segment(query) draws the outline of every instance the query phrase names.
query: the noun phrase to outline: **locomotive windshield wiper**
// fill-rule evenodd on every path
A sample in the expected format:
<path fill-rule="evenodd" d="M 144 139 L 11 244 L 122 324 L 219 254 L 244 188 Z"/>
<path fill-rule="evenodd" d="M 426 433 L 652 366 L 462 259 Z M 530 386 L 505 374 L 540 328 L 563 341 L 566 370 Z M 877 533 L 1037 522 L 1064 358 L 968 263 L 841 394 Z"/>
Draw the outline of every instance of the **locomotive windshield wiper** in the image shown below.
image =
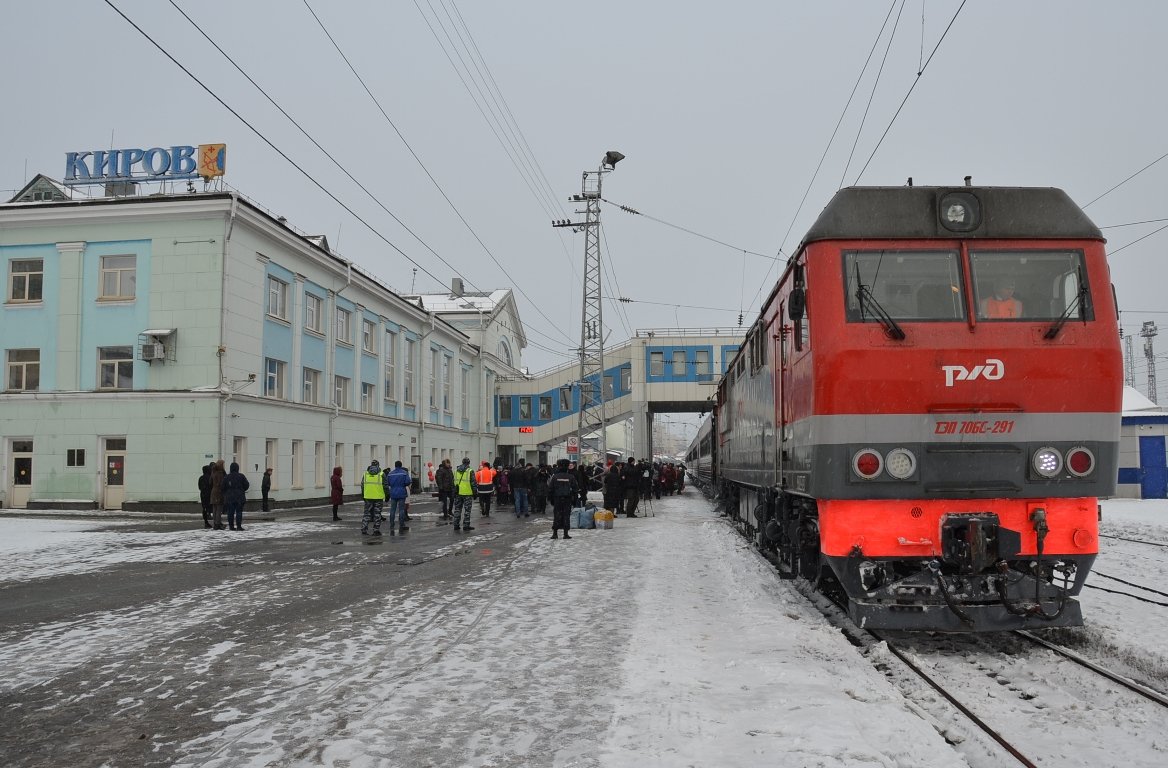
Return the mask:
<path fill-rule="evenodd" d="M 906 338 L 906 334 L 896 322 L 881 305 L 869 288 L 860 281 L 857 274 L 857 285 L 856 296 L 861 312 L 861 318 L 864 319 L 864 310 L 867 306 L 884 327 L 886 335 L 896 340 L 902 340 Z"/>
<path fill-rule="evenodd" d="M 1044 340 L 1054 340 L 1077 307 L 1080 311 L 1080 316 L 1085 317 L 1085 311 L 1089 298 L 1089 294 L 1083 279 L 1081 266 L 1078 271 L 1079 289 L 1076 296 L 1070 303 L 1057 321 L 1043 334 Z"/>

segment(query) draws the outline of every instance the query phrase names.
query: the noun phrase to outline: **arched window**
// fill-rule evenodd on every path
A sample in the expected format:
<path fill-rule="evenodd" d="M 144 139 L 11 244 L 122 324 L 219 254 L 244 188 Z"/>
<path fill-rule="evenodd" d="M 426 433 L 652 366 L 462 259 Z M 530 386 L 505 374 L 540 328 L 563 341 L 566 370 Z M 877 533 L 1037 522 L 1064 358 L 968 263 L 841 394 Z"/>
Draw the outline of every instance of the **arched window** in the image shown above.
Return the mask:
<path fill-rule="evenodd" d="M 498 347 L 498 357 L 502 360 L 509 366 L 513 366 L 512 354 L 506 338 L 501 338 Z"/>

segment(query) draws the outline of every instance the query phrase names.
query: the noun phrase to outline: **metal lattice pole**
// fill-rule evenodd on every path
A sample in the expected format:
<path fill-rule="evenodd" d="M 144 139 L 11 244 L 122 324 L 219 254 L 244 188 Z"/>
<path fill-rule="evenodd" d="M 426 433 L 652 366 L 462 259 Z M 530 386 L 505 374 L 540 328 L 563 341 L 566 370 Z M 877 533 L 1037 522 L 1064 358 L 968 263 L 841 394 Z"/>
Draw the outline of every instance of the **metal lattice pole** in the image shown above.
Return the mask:
<path fill-rule="evenodd" d="M 585 204 L 585 221 L 581 223 L 565 221 L 553 222 L 553 226 L 569 226 L 577 231 L 584 229 L 585 246 L 582 293 L 581 343 L 579 348 L 580 366 L 578 385 L 579 403 L 577 435 L 578 459 L 582 461 L 586 435 L 594 432 L 598 435 L 596 445 L 601 461 L 606 457 L 606 435 L 607 419 L 604 380 L 604 334 L 602 300 L 602 278 L 600 236 L 600 210 L 602 179 L 624 157 L 620 152 L 610 151 L 604 157 L 597 171 L 583 172 L 581 194 L 572 196 L 572 201 Z"/>
<path fill-rule="evenodd" d="M 1148 397 L 1153 402 L 1158 404 L 1158 400 L 1156 388 L 1156 378 L 1155 361 L 1153 347 L 1153 340 L 1159 331 L 1154 322 L 1148 321 L 1143 323 L 1140 335 L 1145 339 L 1144 346 L 1144 351 L 1148 366 L 1147 381 L 1148 379 Z"/>

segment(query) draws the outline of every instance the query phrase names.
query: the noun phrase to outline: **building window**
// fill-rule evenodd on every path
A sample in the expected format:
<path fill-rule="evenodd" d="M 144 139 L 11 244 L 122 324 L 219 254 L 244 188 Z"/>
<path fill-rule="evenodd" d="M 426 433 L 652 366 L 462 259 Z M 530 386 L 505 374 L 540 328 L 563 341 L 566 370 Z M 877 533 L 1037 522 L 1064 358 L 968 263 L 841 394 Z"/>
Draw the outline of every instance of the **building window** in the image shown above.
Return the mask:
<path fill-rule="evenodd" d="M 560 410 L 563 412 L 569 412 L 573 409 L 572 398 L 572 385 L 567 385 L 559 387 L 560 405 Z"/>
<path fill-rule="evenodd" d="M 33 260 L 15 260 L 11 262 L 10 271 L 10 284 L 9 301 L 17 303 L 38 302 L 42 301 L 43 275 L 43 259 Z"/>
<path fill-rule="evenodd" d="M 322 299 L 310 293 L 305 293 L 305 328 L 315 333 L 323 333 Z"/>
<path fill-rule="evenodd" d="M 512 398 L 509 396 L 501 396 L 498 398 L 499 410 L 499 422 L 508 421 L 512 419 Z"/>
<path fill-rule="evenodd" d="M 649 373 L 653 376 L 664 376 L 664 352 L 658 351 L 654 352 L 650 352 L 650 368 Z"/>
<path fill-rule="evenodd" d="M 285 399 L 285 363 L 281 361 L 266 357 L 265 361 L 266 371 L 264 396 L 282 399 Z"/>
<path fill-rule="evenodd" d="M 499 357 L 506 365 L 511 366 L 513 365 L 512 358 L 512 354 L 509 346 L 505 338 L 499 340 L 500 341 L 498 345 L 498 353 Z"/>
<path fill-rule="evenodd" d="M 267 314 L 272 317 L 287 321 L 287 312 L 288 284 L 281 280 L 272 276 L 268 276 L 268 301 Z"/>
<path fill-rule="evenodd" d="M 67 449 L 67 467 L 85 467 L 85 449 Z"/>
<path fill-rule="evenodd" d="M 339 307 L 336 310 L 336 340 L 343 343 L 352 344 L 352 339 L 351 312 Z"/>
<path fill-rule="evenodd" d="M 98 352 L 99 378 L 99 389 L 112 390 L 128 390 L 133 388 L 133 349 L 129 346 L 120 346 L 116 347 L 99 347 Z"/>
<path fill-rule="evenodd" d="M 7 391 L 37 391 L 39 387 L 39 349 L 14 349 L 7 352 Z"/>
<path fill-rule="evenodd" d="M 451 379 L 451 358 L 447 356 L 443 356 L 442 361 L 441 377 L 442 395 L 442 407 L 443 411 L 449 413 L 451 410 L 451 388 L 452 384 Z"/>
<path fill-rule="evenodd" d="M 303 379 L 302 402 L 309 404 L 320 404 L 320 389 L 321 371 L 309 368 L 303 368 Z"/>
<path fill-rule="evenodd" d="M 273 489 L 276 485 L 278 449 L 278 439 L 266 439 L 265 444 L 265 467 L 273 469 L 272 484 Z M 240 462 L 241 467 L 245 466 L 244 462 Z"/>
<path fill-rule="evenodd" d="M 437 350 L 431 350 L 431 361 L 429 373 L 429 404 L 431 409 L 436 409 L 438 406 L 438 378 L 440 374 L 439 362 L 440 354 Z"/>
<path fill-rule="evenodd" d="M 132 255 L 101 256 L 101 299 L 130 299 L 135 297 L 136 283 L 136 256 Z"/>
<path fill-rule="evenodd" d="M 361 387 L 361 397 L 360 408 L 361 412 L 372 414 L 374 413 L 375 391 L 375 384 L 362 382 Z"/>
<path fill-rule="evenodd" d="M 242 467 L 247 467 L 247 438 L 237 436 L 233 438 L 233 444 L 232 461 L 236 462 Z"/>
<path fill-rule="evenodd" d="M 712 375 L 711 360 L 711 355 L 709 350 L 695 350 L 695 371 L 697 375 Z"/>
<path fill-rule="evenodd" d="M 325 454 L 325 443 L 318 440 L 315 444 L 314 467 L 314 482 L 316 488 L 324 488 L 326 477 Z"/>
<path fill-rule="evenodd" d="M 414 404 L 414 352 L 416 344 L 413 340 L 406 339 L 405 344 L 403 395 L 404 402 L 407 404 Z"/>
<path fill-rule="evenodd" d="M 620 383 L 621 391 L 626 393 L 631 391 L 631 367 L 624 367 L 620 369 Z"/>
<path fill-rule="evenodd" d="M 367 320 L 363 320 L 362 347 L 363 351 L 370 354 L 377 354 L 376 341 L 376 326 L 374 322 Z"/>
<path fill-rule="evenodd" d="M 342 409 L 349 410 L 349 401 L 350 379 L 342 376 L 335 376 L 334 389 L 334 405 Z"/>
<path fill-rule="evenodd" d="M 539 396 L 539 421 L 546 421 L 552 419 L 552 398 L 549 396 Z"/>
<path fill-rule="evenodd" d="M 385 339 L 385 358 L 384 381 L 384 399 L 390 401 L 396 401 L 396 388 L 395 371 L 396 363 L 395 359 L 396 341 L 396 334 L 391 331 L 387 331 Z"/>
<path fill-rule="evenodd" d="M 529 396 L 521 396 L 519 399 L 519 419 L 524 421 L 532 419 L 532 398 Z"/>
<path fill-rule="evenodd" d="M 470 419 L 469 406 L 470 370 L 465 368 L 461 368 L 460 395 L 460 407 L 462 418 Z"/>
<path fill-rule="evenodd" d="M 672 360 L 672 374 L 676 377 L 681 377 L 685 375 L 686 371 L 686 351 L 683 349 L 674 349 Z"/>
<path fill-rule="evenodd" d="M 303 488 L 303 469 L 302 465 L 303 457 L 303 446 L 301 440 L 291 440 L 291 468 L 292 472 L 291 487 L 295 489 Z"/>

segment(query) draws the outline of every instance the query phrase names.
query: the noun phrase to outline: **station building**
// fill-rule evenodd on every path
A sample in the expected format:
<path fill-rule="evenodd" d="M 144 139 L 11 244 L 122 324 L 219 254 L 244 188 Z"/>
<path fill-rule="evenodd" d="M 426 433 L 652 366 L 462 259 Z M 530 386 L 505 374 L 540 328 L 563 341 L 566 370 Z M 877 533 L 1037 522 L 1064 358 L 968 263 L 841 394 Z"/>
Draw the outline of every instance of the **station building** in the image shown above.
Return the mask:
<path fill-rule="evenodd" d="M 238 462 L 251 481 L 255 499 L 265 467 L 273 468 L 272 497 L 282 504 L 324 503 L 334 467 L 341 466 L 347 493 L 358 493 L 361 474 L 373 457 L 385 466 L 399 460 L 423 481 L 442 458 L 492 460 L 496 457 L 495 395 L 499 379 L 519 377 L 525 336 L 509 289 L 466 297 L 455 279 L 446 312 L 426 308 L 331 251 L 325 238 L 305 235 L 236 192 L 223 191 L 135 195 L 132 182 L 110 189 L 115 196 L 85 198 L 40 175 L 0 209 L 0 263 L 7 281 L 0 316 L 0 345 L 5 363 L 5 389 L 0 395 L 0 506 L 163 509 L 195 504 L 201 467 L 218 458 Z"/>

